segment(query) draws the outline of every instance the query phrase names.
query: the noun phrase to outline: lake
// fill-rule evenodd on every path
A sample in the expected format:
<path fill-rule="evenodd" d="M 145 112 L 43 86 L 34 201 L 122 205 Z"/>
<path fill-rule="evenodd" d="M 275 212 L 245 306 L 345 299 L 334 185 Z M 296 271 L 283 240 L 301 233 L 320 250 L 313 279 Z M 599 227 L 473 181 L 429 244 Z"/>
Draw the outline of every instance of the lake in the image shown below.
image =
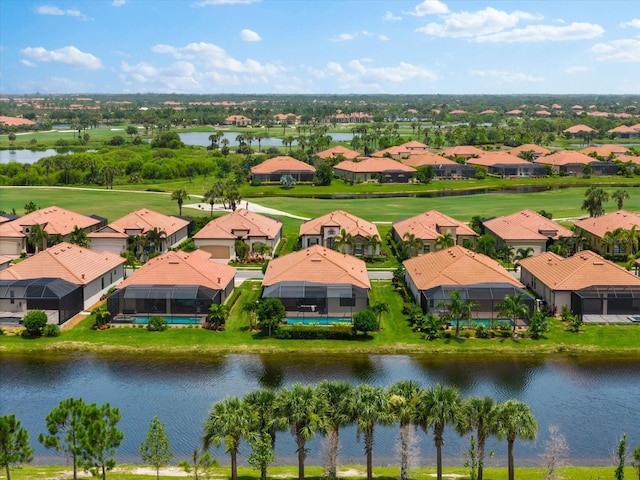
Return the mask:
<path fill-rule="evenodd" d="M 213 132 L 189 132 L 185 133 L 178 133 L 182 142 L 188 145 L 208 147 L 211 143 L 209 137 Z M 282 139 L 274 137 L 266 137 L 261 140 L 261 148 L 272 146 L 283 147 Z M 224 132 L 223 137 L 230 141 L 228 147 L 235 147 L 239 145 L 235 138 L 243 132 Z M 327 135 L 332 137 L 333 141 L 350 141 L 353 137 L 352 133 L 331 133 Z M 298 136 L 295 130 L 287 129 L 287 135 Z M 258 142 L 254 140 L 252 146 L 256 152 L 258 148 Z M 298 145 L 296 140 L 291 144 L 294 146 Z"/>
<path fill-rule="evenodd" d="M 489 395 L 498 401 L 515 398 L 530 404 L 540 426 L 538 442 L 531 444 L 515 441 L 516 464 L 524 466 L 538 466 L 550 424 L 558 424 L 571 450 L 571 463 L 577 465 L 611 465 L 612 453 L 624 431 L 631 451 L 640 441 L 640 360 L 592 360 L 506 357 L 493 359 L 421 355 L 311 355 L 302 353 L 206 355 L 175 356 L 170 358 L 153 355 L 127 357 L 72 353 L 58 356 L 0 356 L 0 414 L 15 413 L 30 432 L 32 446 L 36 448 L 36 463 L 64 463 L 64 459 L 45 449 L 35 439 L 43 431 L 45 415 L 62 399 L 81 396 L 86 402 L 108 403 L 121 409 L 122 419 L 119 426 L 126 435 L 117 455 L 119 462 L 141 463 L 137 451 L 154 414 L 164 422 L 177 458 L 186 458 L 198 444 L 202 434 L 202 427 L 212 403 L 227 396 L 240 396 L 262 387 L 285 387 L 297 382 L 315 384 L 323 379 L 344 380 L 357 384 L 363 381 L 385 387 L 401 379 L 413 379 L 425 387 L 438 383 L 457 386 L 465 397 Z M 397 465 L 395 450 L 397 427 L 377 427 L 374 451 L 376 465 Z M 469 440 L 446 428 L 444 453 L 445 463 L 462 465 Z M 354 426 L 342 430 L 342 462 L 364 464 L 363 445 L 357 442 Z M 276 449 L 279 464 L 295 464 L 295 445 L 289 431 L 278 433 Z M 417 431 L 420 465 L 434 465 L 436 456 L 432 436 Z M 487 466 L 504 466 L 506 462 L 506 443 L 491 438 L 486 451 L 495 450 L 495 456 L 487 461 Z M 308 464 L 322 464 L 322 441 L 317 438 L 310 443 Z M 225 465 L 229 458 L 219 450 L 214 454 Z M 241 450 L 243 463 L 249 450 L 245 445 Z"/>
<path fill-rule="evenodd" d="M 31 164 L 36 162 L 40 159 L 45 157 L 57 155 L 59 153 L 54 149 L 49 149 L 41 151 L 34 151 L 26 149 L 18 149 L 14 150 L 0 150 L 0 163 L 16 162 L 26 164 Z"/>

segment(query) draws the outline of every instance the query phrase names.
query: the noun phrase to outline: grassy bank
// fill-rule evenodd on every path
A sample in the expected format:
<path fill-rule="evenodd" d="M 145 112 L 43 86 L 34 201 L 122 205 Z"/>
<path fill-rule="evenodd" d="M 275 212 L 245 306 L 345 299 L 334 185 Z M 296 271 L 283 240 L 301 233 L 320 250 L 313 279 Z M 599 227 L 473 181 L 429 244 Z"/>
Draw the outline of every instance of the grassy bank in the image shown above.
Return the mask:
<path fill-rule="evenodd" d="M 11 470 L 11 480 L 48 480 L 53 478 L 57 480 L 66 480 L 72 478 L 72 471 L 67 467 L 40 466 L 42 467 L 27 466 Z M 561 468 L 559 472 L 564 480 L 603 480 L 613 478 L 615 467 L 608 466 L 600 467 L 578 467 L 568 466 Z M 134 465 L 121 465 L 107 475 L 110 480 L 156 480 L 156 475 L 150 473 L 149 469 Z M 356 465 L 350 465 L 339 468 L 338 475 L 343 478 L 358 480 L 366 478 L 366 471 L 364 467 Z M 515 467 L 515 477 L 519 479 L 539 479 L 544 478 L 545 471 L 541 468 L 529 468 Z M 272 467 L 268 469 L 269 478 L 297 478 L 297 467 Z M 397 467 L 378 467 L 373 469 L 375 477 L 379 480 L 394 480 L 398 478 L 399 472 Z M 485 468 L 484 473 L 485 480 L 508 480 L 507 468 Z M 416 468 L 410 470 L 410 479 L 435 479 L 435 468 Z M 469 480 L 469 469 L 462 468 L 444 468 L 443 473 L 449 478 L 454 478 L 458 480 Z M 185 477 L 185 473 L 176 467 L 161 470 L 161 478 L 167 480 L 182 480 L 193 477 Z M 305 471 L 305 478 L 309 480 L 323 480 L 322 467 L 316 466 L 306 466 Z M 238 475 L 241 480 L 257 480 L 261 477 L 256 470 L 245 467 L 239 467 Z M 217 467 L 211 470 L 211 477 L 219 479 L 229 478 L 229 467 Z M 625 472 L 625 478 L 636 478 L 632 467 L 626 467 Z M 4 471 L 0 473 L 0 479 L 4 477 Z"/>
<path fill-rule="evenodd" d="M 544 339 L 534 340 L 527 338 L 511 338 L 475 339 L 472 330 L 464 330 L 460 338 L 450 336 L 431 341 L 425 340 L 420 333 L 413 332 L 406 317 L 402 312 L 403 303 L 390 281 L 373 282 L 370 301 L 384 301 L 390 306 L 390 312 L 382 317 L 381 330 L 353 340 L 289 340 L 270 338 L 261 332 L 249 332 L 249 321 L 241 306 L 248 302 L 256 302 L 260 293 L 259 282 L 246 281 L 239 287 L 240 295 L 232 310 L 225 332 L 216 332 L 194 327 L 171 328 L 164 332 L 149 332 L 142 326 L 117 326 L 101 331 L 92 330 L 93 316 L 88 316 L 72 329 L 63 331 L 59 338 L 24 339 L 16 335 L 0 337 L 0 353 L 13 354 L 78 351 L 138 353 L 149 352 L 171 355 L 189 355 L 191 351 L 210 354 L 243 353 L 255 353 L 320 352 L 328 354 L 356 353 L 405 354 L 414 353 L 505 356 L 519 355 L 610 356 L 640 357 L 640 329 L 638 325 L 585 325 L 580 333 L 570 332 L 558 319 L 551 320 L 551 329 Z M 469 339 L 464 335 L 469 331 Z"/>

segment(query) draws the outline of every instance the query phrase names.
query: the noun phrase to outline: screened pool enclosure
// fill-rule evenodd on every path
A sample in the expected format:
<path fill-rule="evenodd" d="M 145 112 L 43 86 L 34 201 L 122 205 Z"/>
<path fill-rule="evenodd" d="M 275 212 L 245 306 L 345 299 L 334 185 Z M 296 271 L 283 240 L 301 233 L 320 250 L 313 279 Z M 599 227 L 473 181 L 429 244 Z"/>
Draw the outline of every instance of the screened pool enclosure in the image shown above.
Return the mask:
<path fill-rule="evenodd" d="M 591 286 L 571 293 L 571 310 L 578 315 L 640 315 L 640 286 Z"/>

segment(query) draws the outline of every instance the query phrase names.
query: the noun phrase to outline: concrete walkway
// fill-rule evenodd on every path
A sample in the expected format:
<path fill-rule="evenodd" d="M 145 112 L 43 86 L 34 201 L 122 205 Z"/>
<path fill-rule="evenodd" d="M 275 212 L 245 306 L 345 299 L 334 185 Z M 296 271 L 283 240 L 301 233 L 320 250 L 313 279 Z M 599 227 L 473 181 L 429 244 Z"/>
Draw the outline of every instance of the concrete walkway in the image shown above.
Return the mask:
<path fill-rule="evenodd" d="M 244 201 L 241 201 L 238 207 L 247 209 L 247 210 L 262 214 L 269 215 L 285 216 L 296 219 L 305 220 L 309 220 L 309 218 L 299 216 L 275 209 L 264 207 L 256 203 Z M 187 204 L 183 205 L 183 208 L 187 208 L 196 209 L 205 212 L 211 212 L 211 205 L 208 203 L 197 203 L 193 204 Z M 231 210 L 226 208 L 221 204 L 214 204 L 213 209 L 214 212 L 224 212 L 222 211 L 230 212 Z"/>

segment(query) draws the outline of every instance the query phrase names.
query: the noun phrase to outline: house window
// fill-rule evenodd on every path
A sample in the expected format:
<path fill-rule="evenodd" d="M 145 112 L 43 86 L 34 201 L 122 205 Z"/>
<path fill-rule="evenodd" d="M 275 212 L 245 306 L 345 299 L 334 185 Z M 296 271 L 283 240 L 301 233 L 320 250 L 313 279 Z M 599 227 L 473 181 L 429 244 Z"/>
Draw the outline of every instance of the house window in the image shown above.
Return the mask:
<path fill-rule="evenodd" d="M 423 253 L 429 253 L 430 251 L 430 244 L 426 244 L 426 242 L 423 247 Z"/>
<path fill-rule="evenodd" d="M 340 297 L 340 306 L 343 307 L 351 306 L 351 307 L 355 306 L 355 297 Z"/>
<path fill-rule="evenodd" d="M 354 254 L 357 256 L 362 256 L 364 252 L 364 245 L 362 244 L 355 244 L 354 247 Z"/>
<path fill-rule="evenodd" d="M 105 287 L 105 281 L 104 277 L 101 277 L 101 284 L 103 290 Z"/>
<path fill-rule="evenodd" d="M 307 242 L 308 246 L 310 246 L 317 245 L 319 242 L 318 238 L 309 238 Z"/>

